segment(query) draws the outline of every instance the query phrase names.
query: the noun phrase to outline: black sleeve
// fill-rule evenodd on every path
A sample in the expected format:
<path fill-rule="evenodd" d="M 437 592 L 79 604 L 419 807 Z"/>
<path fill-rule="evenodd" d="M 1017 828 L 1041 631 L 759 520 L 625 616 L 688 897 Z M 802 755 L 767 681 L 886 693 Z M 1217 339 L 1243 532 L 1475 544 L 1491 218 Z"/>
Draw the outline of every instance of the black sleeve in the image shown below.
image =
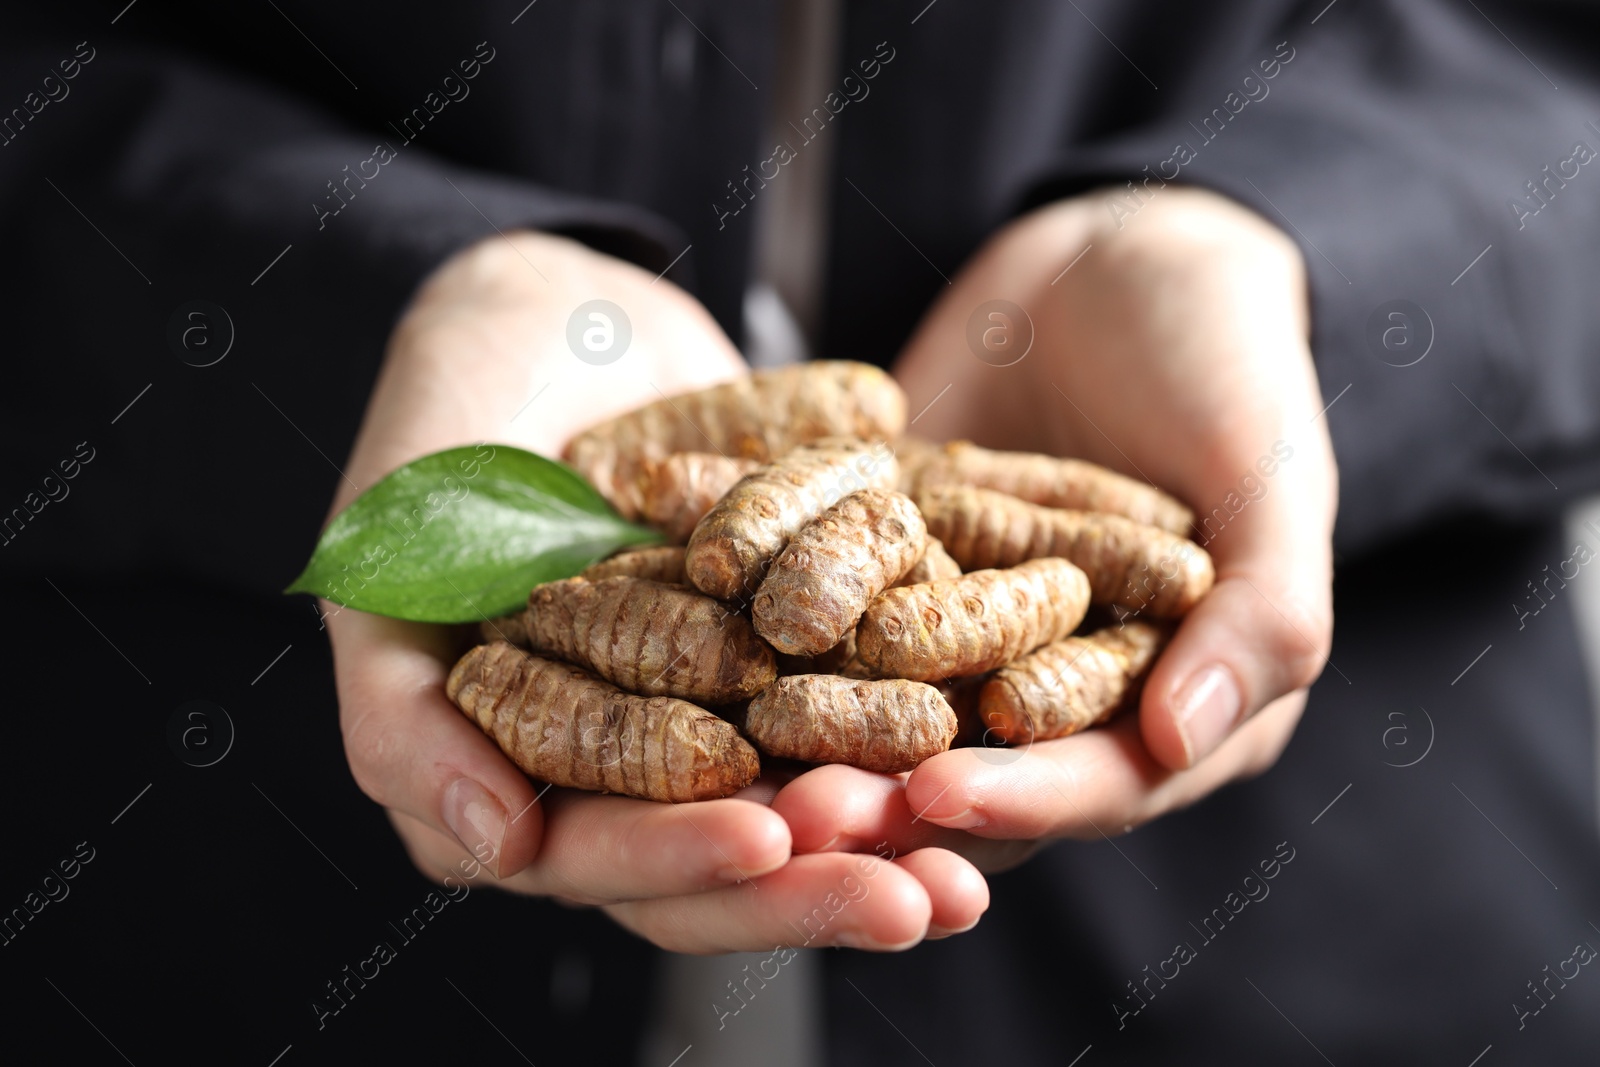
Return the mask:
<path fill-rule="evenodd" d="M 1140 200 L 1159 194 L 1164 179 L 1210 187 L 1248 205 L 1295 237 L 1308 264 L 1312 290 L 1313 346 L 1341 475 L 1342 499 L 1336 542 L 1347 553 L 1425 522 L 1486 510 L 1510 516 L 1551 512 L 1600 484 L 1600 362 L 1594 350 L 1600 311 L 1593 288 L 1600 271 L 1600 77 L 1570 51 L 1597 39 L 1593 8 L 1569 2 L 1508 6 L 1419 0 L 1355 3 L 1315 0 L 1199 77 L 1164 94 L 1161 116 L 1133 131 L 1058 157 L 1028 199 L 1034 204 L 1108 181 L 1124 189 L 1123 203 L 1110 209 L 1122 226 L 1137 226 Z"/>
<path fill-rule="evenodd" d="M 411 283 L 452 251 L 499 230 L 522 228 L 579 233 L 614 253 L 660 270 L 680 247 L 674 227 L 642 208 L 452 165 L 408 138 L 416 131 L 391 124 L 360 130 L 282 88 L 212 65 L 203 58 L 140 41 L 69 44 L 65 36 L 46 43 L 12 41 L 6 48 L 6 102 L 45 98 L 43 112 L 7 123 L 0 140 L 28 171 L 63 176 L 60 185 L 103 208 L 95 223 L 127 234 L 147 275 L 164 274 L 162 256 L 179 258 L 205 251 L 162 243 L 161 236 L 183 226 L 201 225 L 216 249 L 276 250 L 291 242 L 320 257 L 343 257 L 349 270 Z M 470 56 L 481 77 L 499 55 L 486 41 Z M 29 224 L 28 214 L 13 203 L 13 223 Z M 66 78 L 62 60 L 75 66 L 76 86 Z M 470 92 L 470 78 L 452 71 Z M 64 98 L 51 108 L 51 89 Z"/>
<path fill-rule="evenodd" d="M 0 443 L 9 457 L 0 488 L 0 568 L 115 570 L 159 566 L 267 590 L 281 589 L 307 555 L 354 433 L 391 326 L 422 277 L 452 252 L 478 239 L 520 227 L 562 232 L 659 272 L 684 246 L 675 226 L 644 208 L 580 195 L 445 161 L 399 130 L 350 124 L 290 91 L 161 41 L 114 35 L 96 18 L 102 38 L 44 31 L 0 39 L 0 98 L 8 108 L 0 128 L 0 226 L 8 252 L 0 269 L 12 316 L 7 339 L 16 354 L 0 409 Z M 230 323 L 208 322 L 215 352 L 232 343 L 225 361 L 200 368 L 167 341 L 172 317 L 194 299 L 222 307 Z M 486 81 L 497 56 L 485 45 L 477 53 Z"/>

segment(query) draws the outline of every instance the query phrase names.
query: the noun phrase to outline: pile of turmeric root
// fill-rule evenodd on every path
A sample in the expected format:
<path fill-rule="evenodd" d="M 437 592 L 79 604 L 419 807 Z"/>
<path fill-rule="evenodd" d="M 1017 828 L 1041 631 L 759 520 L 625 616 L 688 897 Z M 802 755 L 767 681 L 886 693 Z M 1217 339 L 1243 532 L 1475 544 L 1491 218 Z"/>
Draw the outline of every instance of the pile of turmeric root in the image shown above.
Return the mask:
<path fill-rule="evenodd" d="M 484 642 L 465 654 L 448 677 L 447 695 L 531 777 L 562 786 L 675 802 L 728 796 L 757 778 L 762 756 L 902 773 L 958 742 L 1016 744 L 1061 737 L 1105 721 L 1137 699 L 1138 685 L 1171 628 L 1211 587 L 1214 569 L 1206 551 L 1184 537 L 1193 515 L 1158 489 L 1083 461 L 987 450 L 965 442 L 937 446 L 905 437 L 906 397 L 878 368 L 850 362 L 820 362 L 773 371 L 649 405 L 596 426 L 572 440 L 563 456 L 627 518 L 652 525 L 670 544 L 628 551 L 531 591 L 525 612 L 483 623 Z"/>

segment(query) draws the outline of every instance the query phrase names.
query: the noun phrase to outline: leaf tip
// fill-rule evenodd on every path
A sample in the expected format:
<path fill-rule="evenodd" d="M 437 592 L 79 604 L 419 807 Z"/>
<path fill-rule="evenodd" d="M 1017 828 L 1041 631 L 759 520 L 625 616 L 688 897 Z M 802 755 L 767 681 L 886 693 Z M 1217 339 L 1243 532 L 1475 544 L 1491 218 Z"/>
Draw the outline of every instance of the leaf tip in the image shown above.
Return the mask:
<path fill-rule="evenodd" d="M 282 595 L 291 595 L 299 593 L 316 593 L 310 582 L 311 568 L 309 564 L 289 585 L 282 590 Z"/>

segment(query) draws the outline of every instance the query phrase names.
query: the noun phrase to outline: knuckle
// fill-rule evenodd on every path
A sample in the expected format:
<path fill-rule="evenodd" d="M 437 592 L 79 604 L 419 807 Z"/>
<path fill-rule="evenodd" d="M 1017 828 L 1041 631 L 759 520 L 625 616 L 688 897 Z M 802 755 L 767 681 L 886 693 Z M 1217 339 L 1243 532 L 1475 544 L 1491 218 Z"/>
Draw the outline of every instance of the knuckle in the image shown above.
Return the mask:
<path fill-rule="evenodd" d="M 391 745 L 380 725 L 380 721 L 371 708 L 356 710 L 341 717 L 341 729 L 347 762 L 357 786 L 371 800 L 386 807 L 390 806 L 391 797 L 384 770 L 389 761 Z"/>
<path fill-rule="evenodd" d="M 557 863 L 545 865 L 538 880 L 537 895 L 546 896 L 569 907 L 597 907 L 621 902 L 618 897 L 594 892 L 592 887 L 586 885 L 583 877 Z"/>
<path fill-rule="evenodd" d="M 1024 765 L 1037 776 L 1017 797 L 1027 796 L 1031 802 L 1006 803 L 984 813 L 991 823 L 1003 822 L 1007 837 L 1034 842 L 1063 838 L 1094 841 L 1101 837 L 1090 809 L 1095 806 L 1080 787 L 1077 776 L 1067 765 L 1056 763 L 1053 767 L 1046 763 Z M 1051 761 L 1052 753 L 1029 752 L 1025 760 Z"/>
<path fill-rule="evenodd" d="M 1284 600 L 1275 605 L 1269 625 L 1268 650 L 1276 663 L 1286 691 L 1302 688 L 1315 681 L 1326 665 L 1332 644 L 1332 613 L 1324 607 L 1315 607 L 1296 600 Z"/>
<path fill-rule="evenodd" d="M 535 865 L 530 871 L 529 890 L 535 895 L 546 896 L 573 907 L 593 907 L 619 903 L 629 898 L 625 887 L 615 884 L 626 867 L 615 862 L 616 855 L 614 833 L 592 815 L 583 815 L 583 806 L 563 808 L 562 825 L 546 837 Z"/>

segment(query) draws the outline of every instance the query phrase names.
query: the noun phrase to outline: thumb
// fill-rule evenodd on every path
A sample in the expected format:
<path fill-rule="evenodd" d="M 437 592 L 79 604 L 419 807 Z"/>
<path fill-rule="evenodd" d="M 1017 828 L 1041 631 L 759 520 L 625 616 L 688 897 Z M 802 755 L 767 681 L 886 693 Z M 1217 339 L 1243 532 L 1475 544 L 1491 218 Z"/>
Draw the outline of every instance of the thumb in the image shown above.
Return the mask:
<path fill-rule="evenodd" d="M 444 695 L 444 679 L 454 658 L 451 634 L 443 628 L 402 622 L 346 609 L 329 617 L 340 703 L 340 719 L 349 766 L 358 785 L 374 801 L 458 840 L 464 849 L 502 880 L 529 865 L 538 853 L 543 833 L 543 815 L 533 783 L 503 756 L 494 742 L 455 708 Z"/>
<path fill-rule="evenodd" d="M 1186 618 L 1150 674 L 1141 699 L 1140 724 L 1146 747 L 1158 762 L 1175 771 L 1191 767 L 1212 752 L 1241 724 L 1272 701 L 1310 685 L 1327 665 L 1332 633 L 1330 508 L 1311 494 L 1286 489 L 1277 497 L 1253 501 L 1206 544 L 1217 562 L 1217 582 Z"/>

